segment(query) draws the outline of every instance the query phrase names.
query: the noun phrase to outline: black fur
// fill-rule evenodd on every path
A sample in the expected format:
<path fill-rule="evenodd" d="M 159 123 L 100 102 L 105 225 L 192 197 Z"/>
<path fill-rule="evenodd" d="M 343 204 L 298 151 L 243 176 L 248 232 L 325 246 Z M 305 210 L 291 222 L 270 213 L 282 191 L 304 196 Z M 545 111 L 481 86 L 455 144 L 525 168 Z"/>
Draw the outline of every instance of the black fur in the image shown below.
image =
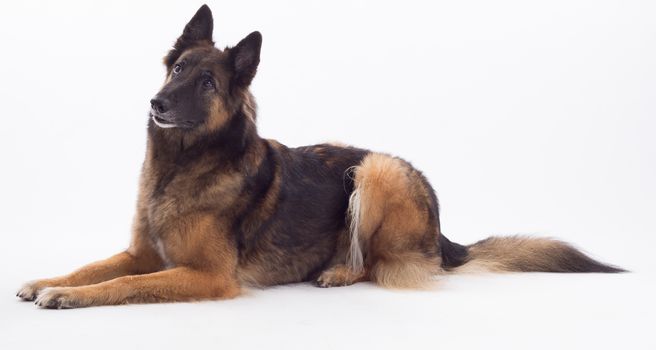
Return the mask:
<path fill-rule="evenodd" d="M 164 63 L 169 69 L 173 64 L 185 50 L 201 42 L 211 43 L 213 45 L 214 43 L 212 39 L 213 29 L 213 19 L 211 9 L 206 5 L 202 5 L 185 27 L 181 36 L 177 39 L 173 49 L 166 55 Z"/>
<path fill-rule="evenodd" d="M 454 242 L 451 242 L 444 234 L 440 234 L 438 240 L 442 258 L 442 267 L 446 269 L 454 268 L 462 265 L 468 261 L 468 254 L 467 247 Z"/>
<path fill-rule="evenodd" d="M 236 233 L 241 263 L 251 260 L 264 260 L 270 263 L 264 264 L 274 278 L 283 281 L 294 276 L 289 270 L 301 272 L 305 280 L 309 279 L 332 258 L 339 235 L 346 232 L 346 213 L 350 194 L 353 190 L 353 184 L 351 180 L 344 181 L 347 169 L 359 163 L 369 151 L 353 148 L 341 148 L 328 145 L 317 145 L 297 148 L 278 147 L 274 149 L 269 145 L 267 157 L 260 170 L 253 178 L 248 202 L 253 203 L 242 213 Z M 274 210 L 259 220 L 253 220 L 260 214 L 264 196 L 279 190 Z M 272 173 L 274 166 L 279 177 L 279 187 L 274 189 Z M 249 227 L 244 227 L 242 223 L 249 223 Z M 253 221 L 260 223 L 253 227 Z M 260 248 L 267 245 L 267 249 Z"/>
<path fill-rule="evenodd" d="M 230 58 L 234 72 L 231 83 L 231 87 L 234 89 L 240 89 L 249 86 L 252 80 L 255 76 L 260 59 L 260 53 L 262 41 L 262 37 L 260 33 L 255 31 L 239 42 L 236 46 L 229 50 Z"/>

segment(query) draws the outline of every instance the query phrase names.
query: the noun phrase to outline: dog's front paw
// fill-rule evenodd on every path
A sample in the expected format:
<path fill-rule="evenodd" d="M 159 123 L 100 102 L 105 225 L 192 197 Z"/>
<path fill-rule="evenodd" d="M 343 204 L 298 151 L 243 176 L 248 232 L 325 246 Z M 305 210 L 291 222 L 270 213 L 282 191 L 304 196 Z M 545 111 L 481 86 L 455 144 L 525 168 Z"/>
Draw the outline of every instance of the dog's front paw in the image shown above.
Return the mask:
<path fill-rule="evenodd" d="M 49 287 L 44 289 L 38 294 L 35 303 L 38 307 L 52 309 L 65 309 L 81 307 L 84 305 L 74 292 L 74 287 Z"/>
<path fill-rule="evenodd" d="M 34 281 L 26 283 L 22 286 L 20 290 L 15 295 L 25 301 L 34 301 L 39 293 L 46 286 L 40 281 Z"/>

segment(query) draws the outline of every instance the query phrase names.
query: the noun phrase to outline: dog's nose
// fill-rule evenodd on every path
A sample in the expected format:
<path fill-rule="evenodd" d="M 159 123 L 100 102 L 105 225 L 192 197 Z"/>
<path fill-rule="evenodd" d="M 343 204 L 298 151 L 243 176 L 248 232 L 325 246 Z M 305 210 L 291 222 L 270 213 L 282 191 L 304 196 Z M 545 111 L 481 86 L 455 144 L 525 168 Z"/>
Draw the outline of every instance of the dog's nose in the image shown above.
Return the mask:
<path fill-rule="evenodd" d="M 168 109 L 168 103 L 165 99 L 159 98 L 155 98 L 150 100 L 151 106 L 152 109 L 159 113 L 165 113 Z"/>

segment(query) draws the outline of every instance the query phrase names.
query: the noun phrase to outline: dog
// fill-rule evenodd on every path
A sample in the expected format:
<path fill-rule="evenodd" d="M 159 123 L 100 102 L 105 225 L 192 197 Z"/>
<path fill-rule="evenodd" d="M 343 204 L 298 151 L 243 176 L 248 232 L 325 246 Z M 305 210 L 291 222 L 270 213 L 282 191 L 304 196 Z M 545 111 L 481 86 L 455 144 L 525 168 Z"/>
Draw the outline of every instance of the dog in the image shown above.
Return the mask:
<path fill-rule="evenodd" d="M 27 283 L 17 294 L 19 298 L 35 302 L 39 307 L 58 309 L 133 303 L 174 302 L 234 298 L 247 286 L 261 287 L 312 280 L 319 287 L 345 286 L 362 281 L 370 281 L 388 288 L 420 288 L 440 274 L 473 270 L 498 271 L 579 272 L 620 272 L 624 270 L 594 260 L 566 243 L 550 239 L 519 237 L 492 237 L 467 246 L 452 242 L 441 232 L 438 202 L 433 189 L 422 173 L 405 160 L 390 155 L 338 144 L 323 144 L 294 148 L 258 136 L 256 125 L 256 103 L 249 90 L 260 60 L 262 37 L 258 31 L 249 34 L 235 46 L 220 50 L 213 43 L 213 16 L 208 6 L 202 5 L 164 59 L 167 73 L 164 85 L 152 100 L 148 124 L 147 149 L 143 165 L 131 242 L 127 250 L 107 259 L 87 265 L 69 275 Z"/>

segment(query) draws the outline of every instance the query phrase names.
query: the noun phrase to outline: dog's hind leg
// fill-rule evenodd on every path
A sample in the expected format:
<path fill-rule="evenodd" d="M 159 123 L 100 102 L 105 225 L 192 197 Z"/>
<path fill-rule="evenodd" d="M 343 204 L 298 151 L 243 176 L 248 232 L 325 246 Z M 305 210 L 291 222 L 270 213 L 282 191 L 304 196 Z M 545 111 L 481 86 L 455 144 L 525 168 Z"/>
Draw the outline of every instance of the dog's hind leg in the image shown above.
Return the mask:
<path fill-rule="evenodd" d="M 405 161 L 383 154 L 374 153 L 367 156 L 354 170 L 354 191 L 351 196 L 349 204 L 350 243 L 347 252 L 344 265 L 336 265 L 324 272 L 318 280 L 334 280 L 324 286 L 351 284 L 361 280 L 370 279 L 376 283 L 387 287 L 400 288 L 420 287 L 441 271 L 441 260 L 438 242 L 439 232 L 439 222 L 437 210 L 437 203 L 431 188 L 421 174 Z"/>

